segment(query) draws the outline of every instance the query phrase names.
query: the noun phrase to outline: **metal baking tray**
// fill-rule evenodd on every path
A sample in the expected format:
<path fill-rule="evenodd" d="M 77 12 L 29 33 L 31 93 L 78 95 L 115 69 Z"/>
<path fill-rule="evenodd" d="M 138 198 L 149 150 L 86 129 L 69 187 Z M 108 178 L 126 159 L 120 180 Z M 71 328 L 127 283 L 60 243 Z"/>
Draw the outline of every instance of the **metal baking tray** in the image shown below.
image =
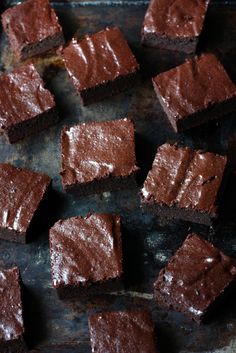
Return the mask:
<path fill-rule="evenodd" d="M 218 225 L 215 229 L 183 222 L 172 222 L 165 224 L 160 224 L 157 217 L 141 213 L 138 192 L 152 163 L 157 147 L 166 141 L 178 141 L 182 144 L 206 150 L 228 154 L 234 170 L 236 166 L 236 119 L 234 115 L 182 134 L 175 134 L 171 129 L 154 94 L 150 77 L 183 62 L 186 57 L 182 54 L 140 47 L 140 30 L 147 5 L 142 0 L 110 1 L 96 1 L 59 1 L 52 3 L 63 26 L 66 40 L 70 39 L 75 33 L 80 36 L 88 32 L 95 32 L 107 26 L 118 25 L 124 33 L 141 65 L 142 73 L 140 81 L 133 90 L 87 107 L 82 107 L 76 94 L 58 57 L 53 53 L 32 60 L 45 79 L 50 90 L 54 93 L 61 119 L 57 125 L 13 145 L 6 144 L 4 136 L 0 136 L 0 162 L 9 162 L 15 165 L 47 173 L 53 178 L 53 186 L 54 192 L 49 211 L 51 224 L 59 218 L 66 218 L 77 215 L 84 215 L 91 211 L 119 213 L 123 221 L 124 264 L 126 289 L 122 292 L 88 303 L 77 301 L 60 301 L 51 285 L 48 240 L 48 229 L 35 235 L 27 246 L 0 241 L 0 267 L 7 267 L 16 265 L 20 267 L 26 289 L 25 310 L 27 332 L 26 337 L 29 347 L 38 349 L 46 353 L 90 353 L 89 335 L 87 323 L 88 313 L 98 310 L 108 310 L 147 306 L 151 311 L 156 324 L 158 340 L 162 352 L 175 353 L 236 353 L 236 309 L 235 292 L 218 311 L 209 324 L 198 326 L 187 319 L 181 314 L 159 308 L 152 299 L 152 285 L 159 271 L 183 241 L 190 231 L 194 231 L 211 241 L 231 256 L 236 257 L 236 176 L 232 171 L 223 202 L 222 215 Z M 130 116 L 135 122 L 137 134 L 137 154 L 141 172 L 139 176 L 139 188 L 132 191 L 128 190 L 91 196 L 78 199 L 63 192 L 59 176 L 60 164 L 60 132 L 63 126 L 95 120 L 99 121 L 113 119 Z M 224 64 L 232 79 L 236 82 L 236 6 L 235 2 L 212 1 L 200 45 L 200 51 L 213 51 Z M 1 29 L 0 38 L 0 71 L 6 71 L 18 65 L 10 51 L 5 35 Z M 14 3 L 8 0 L 5 5 L 9 6 Z"/>

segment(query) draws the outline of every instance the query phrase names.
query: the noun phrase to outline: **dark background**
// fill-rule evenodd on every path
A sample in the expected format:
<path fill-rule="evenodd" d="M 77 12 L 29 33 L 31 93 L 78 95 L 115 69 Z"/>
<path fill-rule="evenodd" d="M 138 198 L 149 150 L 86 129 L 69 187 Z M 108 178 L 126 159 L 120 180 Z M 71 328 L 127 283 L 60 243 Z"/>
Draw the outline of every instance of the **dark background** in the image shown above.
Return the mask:
<path fill-rule="evenodd" d="M 64 30 L 66 40 L 70 40 L 75 33 L 80 36 L 88 32 L 95 32 L 107 26 L 118 25 L 123 31 L 141 66 L 140 82 L 133 90 L 87 107 L 82 107 L 59 58 L 53 53 L 32 60 L 45 79 L 48 87 L 55 95 L 61 121 L 53 127 L 14 145 L 7 145 L 4 138 L 0 135 L 0 162 L 9 162 L 16 165 L 47 173 L 53 178 L 53 193 L 47 212 L 48 217 L 43 217 L 32 237 L 32 241 L 26 245 L 16 244 L 0 241 L 0 267 L 7 267 L 16 265 L 20 267 L 25 288 L 24 302 L 26 314 L 27 342 L 30 348 L 40 348 L 42 352 L 59 353 L 90 353 L 89 337 L 87 325 L 87 314 L 96 310 L 106 310 L 142 307 L 147 307 L 151 310 L 156 324 L 158 340 L 162 353 L 185 353 L 236 352 L 236 310 L 235 291 L 207 325 L 197 326 L 180 314 L 159 308 L 152 300 L 152 285 L 160 270 L 180 245 L 190 231 L 195 231 L 218 246 L 228 254 L 236 258 L 236 178 L 234 172 L 236 165 L 236 116 L 232 115 L 182 134 L 174 133 L 168 123 L 154 94 L 150 77 L 183 62 L 186 56 L 182 54 L 140 47 L 140 31 L 147 2 L 129 0 L 125 1 L 90 1 L 75 3 L 57 1 L 53 3 Z M 51 285 L 48 243 L 48 226 L 58 219 L 78 215 L 84 215 L 91 211 L 119 213 L 122 217 L 124 232 L 123 236 L 125 280 L 126 290 L 118 295 L 108 296 L 89 303 L 74 301 L 59 301 Z M 232 171 L 222 204 L 221 217 L 218 224 L 212 229 L 183 222 L 172 222 L 162 225 L 157 218 L 141 212 L 138 193 L 144 179 L 151 166 L 157 146 L 167 141 L 177 141 L 185 145 L 229 155 Z M 139 176 L 139 186 L 136 190 L 108 193 L 78 199 L 63 193 L 59 177 L 60 163 L 60 132 L 63 126 L 95 120 L 109 120 L 128 116 L 134 120 L 137 132 L 137 154 L 141 172 Z M 222 62 L 236 84 L 236 6 L 235 2 L 212 1 L 198 51 L 213 51 Z M 0 70 L 6 71 L 19 64 L 15 60 L 9 48 L 5 35 L 0 31 Z"/>

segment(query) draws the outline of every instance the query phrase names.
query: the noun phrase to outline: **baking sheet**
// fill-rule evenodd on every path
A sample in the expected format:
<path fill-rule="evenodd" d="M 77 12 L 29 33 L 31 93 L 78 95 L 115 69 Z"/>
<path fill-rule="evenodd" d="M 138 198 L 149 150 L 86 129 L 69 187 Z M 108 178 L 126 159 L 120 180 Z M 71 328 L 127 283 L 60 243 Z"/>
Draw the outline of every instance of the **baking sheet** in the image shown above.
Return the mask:
<path fill-rule="evenodd" d="M 124 33 L 141 65 L 142 71 L 139 84 L 132 90 L 88 107 L 82 107 L 58 57 L 53 52 L 43 58 L 32 59 L 45 79 L 50 90 L 54 93 L 61 119 L 58 125 L 13 145 L 6 144 L 5 139 L 0 135 L 0 162 L 9 162 L 15 165 L 47 173 L 53 178 L 53 196 L 49 206 L 51 224 L 57 219 L 86 214 L 91 211 L 119 213 L 122 217 L 124 230 L 123 236 L 126 291 L 88 303 L 76 301 L 60 301 L 51 285 L 47 228 L 33 237 L 31 243 L 26 245 L 16 244 L 0 241 L 0 266 L 19 265 L 26 289 L 24 305 L 26 310 L 27 342 L 31 348 L 37 348 L 46 353 L 90 353 L 89 335 L 87 324 L 87 314 L 94 311 L 142 307 L 149 307 L 155 320 L 161 352 L 176 353 L 232 353 L 236 351 L 236 290 L 208 325 L 197 326 L 180 314 L 159 308 L 152 300 L 152 285 L 160 269 L 165 265 L 169 258 L 181 244 L 190 231 L 195 231 L 221 248 L 228 254 L 236 257 L 236 203 L 236 177 L 232 171 L 223 202 L 222 216 L 219 225 L 214 229 L 182 222 L 159 223 L 157 218 L 141 212 L 139 202 L 138 192 L 147 173 L 151 166 L 157 147 L 166 141 L 178 141 L 185 145 L 217 152 L 229 154 L 233 167 L 236 167 L 236 119 L 235 115 L 182 134 L 175 134 L 171 129 L 155 97 L 150 80 L 151 76 L 183 62 L 186 57 L 182 54 L 140 47 L 140 30 L 146 8 L 142 1 L 131 2 L 131 6 L 121 5 L 113 6 L 111 2 L 89 2 L 83 3 L 55 2 L 54 4 L 68 41 L 75 33 L 80 36 L 88 32 L 95 32 L 107 26 L 118 25 Z M 63 126 L 95 120 L 99 121 L 115 119 L 130 116 L 135 122 L 137 133 L 137 152 L 139 164 L 142 169 L 139 178 L 140 187 L 133 191 L 128 190 L 91 196 L 79 199 L 63 193 L 59 177 L 60 163 L 60 147 L 59 142 L 60 132 Z M 200 48 L 201 51 L 209 50 L 214 52 L 224 64 L 232 79 L 236 82 L 236 6 L 214 2 L 210 7 Z M 10 52 L 5 35 L 0 31 L 0 69 L 5 72 L 18 64 Z"/>

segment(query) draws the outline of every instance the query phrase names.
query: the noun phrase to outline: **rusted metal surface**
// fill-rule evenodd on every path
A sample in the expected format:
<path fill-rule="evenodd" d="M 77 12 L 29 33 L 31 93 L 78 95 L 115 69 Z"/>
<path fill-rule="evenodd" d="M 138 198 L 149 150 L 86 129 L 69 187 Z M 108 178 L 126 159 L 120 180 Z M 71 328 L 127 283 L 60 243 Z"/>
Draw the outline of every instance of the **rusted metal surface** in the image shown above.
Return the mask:
<path fill-rule="evenodd" d="M 232 116 L 185 133 L 177 135 L 171 129 L 155 97 L 150 80 L 150 76 L 183 62 L 185 57 L 181 54 L 144 48 L 140 47 L 140 30 L 146 6 L 99 6 L 72 6 L 59 2 L 55 7 L 65 31 L 66 39 L 69 40 L 76 32 L 79 36 L 88 32 L 95 32 L 109 25 L 118 25 L 123 31 L 141 64 L 142 72 L 139 83 L 133 90 L 86 108 L 82 107 L 69 81 L 59 58 L 53 53 L 41 59 L 37 58 L 32 60 L 46 79 L 48 86 L 55 95 L 61 119 L 58 125 L 14 145 L 8 145 L 0 135 L 0 162 L 7 161 L 17 165 L 48 173 L 53 179 L 54 192 L 50 206 L 51 223 L 58 219 L 78 215 L 84 215 L 91 211 L 114 212 L 122 215 L 124 230 L 124 258 L 126 290 L 118 295 L 106 296 L 96 301 L 88 303 L 76 301 L 59 301 L 51 285 L 47 229 L 34 237 L 29 245 L 12 244 L 0 240 L 0 266 L 19 265 L 26 288 L 24 302 L 26 309 L 27 341 L 31 349 L 38 349 L 47 353 L 90 353 L 87 313 L 98 310 L 148 306 L 152 312 L 157 328 L 157 333 L 162 352 L 175 353 L 232 353 L 236 351 L 236 314 L 235 291 L 222 309 L 218 311 L 209 324 L 198 326 L 180 314 L 159 308 L 152 300 L 152 284 L 158 273 L 185 238 L 189 231 L 196 231 L 217 245 L 227 253 L 236 257 L 236 177 L 232 172 L 223 203 L 222 216 L 218 225 L 214 230 L 184 222 L 172 222 L 160 225 L 157 218 L 141 212 L 139 203 L 138 190 L 108 193 L 78 199 L 63 193 L 59 177 L 60 161 L 60 132 L 63 126 L 95 120 L 106 120 L 129 116 L 134 120 L 137 132 L 137 152 L 139 163 L 142 168 L 139 178 L 140 187 L 152 162 L 157 146 L 168 140 L 176 141 L 195 147 L 223 153 L 228 153 L 232 161 L 232 165 L 236 168 L 236 117 Z M 236 83 L 236 7 L 225 5 L 211 5 L 200 49 L 214 51 L 224 64 L 232 78 Z M 0 66 L 2 71 L 6 71 L 18 64 L 10 52 L 5 35 L 1 32 L 0 43 Z"/>

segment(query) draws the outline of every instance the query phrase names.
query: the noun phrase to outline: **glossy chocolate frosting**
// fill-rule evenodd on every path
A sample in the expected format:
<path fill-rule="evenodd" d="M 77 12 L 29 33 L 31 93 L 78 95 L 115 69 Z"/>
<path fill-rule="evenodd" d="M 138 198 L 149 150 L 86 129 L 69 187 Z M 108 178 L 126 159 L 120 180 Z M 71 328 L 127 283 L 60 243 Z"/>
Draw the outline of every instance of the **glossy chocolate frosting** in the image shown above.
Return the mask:
<path fill-rule="evenodd" d="M 112 176 L 121 177 L 128 176 L 137 171 L 135 154 L 134 127 L 132 121 L 125 119 L 111 121 L 86 123 L 79 125 L 64 128 L 61 138 L 62 152 L 62 173 L 61 171 L 63 185 L 71 185 L 77 183 L 86 183 Z"/>
<path fill-rule="evenodd" d="M 115 215 L 107 214 L 91 214 L 84 218 L 80 217 L 76 217 L 65 220 L 59 220 L 50 230 L 50 241 L 51 261 L 53 286 L 57 288 L 63 286 L 72 285 L 76 286 L 86 284 L 86 282 L 96 282 L 119 278 L 122 273 L 122 252 L 120 222 L 120 217 Z"/>
<path fill-rule="evenodd" d="M 139 66 L 124 37 L 121 31 L 117 27 L 107 28 L 93 35 L 87 35 L 80 41 L 74 38 L 72 40 L 68 47 L 63 52 L 63 59 L 68 72 L 77 90 L 79 91 L 97 86 L 113 80 L 120 76 L 136 72 L 138 70 Z"/>
<path fill-rule="evenodd" d="M 35 68 L 31 63 L 20 67 L 7 74 L 0 75 L 0 129 L 4 129 L 21 122 L 35 117 L 47 111 L 55 106 L 53 97 L 49 91 L 44 88 L 44 85 L 42 80 Z"/>
<path fill-rule="evenodd" d="M 143 33 L 152 33 L 157 34 L 163 36 L 167 36 L 175 38 L 182 37 L 180 38 L 189 37 L 195 37 L 199 36 L 202 30 L 203 25 L 208 5 L 210 0 L 151 0 L 147 11 L 145 17 L 143 27 Z"/>
<path fill-rule="evenodd" d="M 20 276 L 18 268 L 14 267 L 14 268 L 7 270 L 0 270 L 0 341 L 6 341 L 15 340 L 21 338 L 24 332 L 23 320 L 22 307 L 21 297 L 20 280 Z"/>
<path fill-rule="evenodd" d="M 154 325 L 150 315 L 147 311 L 132 311 L 104 312 L 89 316 L 90 338 L 92 348 L 92 352 L 97 353 L 152 353 L 157 353 L 158 351 L 155 344 L 154 333 Z"/>
<path fill-rule="evenodd" d="M 147 202 L 156 203 L 183 208 L 190 208 L 199 211 L 214 214 L 217 210 L 217 197 L 224 173 L 227 161 L 226 157 L 207 152 L 196 151 L 186 147 L 179 147 L 166 143 L 158 148 L 152 167 L 148 174 L 141 192 L 142 202 Z"/>
<path fill-rule="evenodd" d="M 36 42 L 40 42 L 49 37 L 53 36 L 58 33 L 62 32 L 62 28 L 59 24 L 58 19 L 54 10 L 52 9 L 48 0 L 29 0 L 18 5 L 8 9 L 2 14 L 2 22 L 5 30 L 8 34 L 13 51 L 19 52 L 28 45 L 35 44 Z"/>
<path fill-rule="evenodd" d="M 176 120 L 187 117 L 190 115 L 208 108 L 217 103 L 223 102 L 236 96 L 236 87 L 231 80 L 221 64 L 213 54 L 205 54 L 188 60 L 183 64 L 166 72 L 160 74 L 153 78 L 154 87 L 163 104 L 171 117 Z"/>
<path fill-rule="evenodd" d="M 195 234 L 191 234 L 186 239 L 181 247 L 171 259 L 166 267 L 161 271 L 157 280 L 154 285 L 155 295 L 156 299 L 165 298 L 166 303 L 169 305 L 173 304 L 174 308 L 178 305 L 178 310 L 186 312 L 190 316 L 195 317 L 197 321 L 200 320 L 209 306 L 225 289 L 236 277 L 236 261 L 224 254 L 211 244 Z"/>
<path fill-rule="evenodd" d="M 0 164 L 0 227 L 19 232 L 26 232 L 35 213 L 51 181 L 51 179 L 46 175 L 34 172 L 30 170 L 18 168 L 9 164 Z"/>

